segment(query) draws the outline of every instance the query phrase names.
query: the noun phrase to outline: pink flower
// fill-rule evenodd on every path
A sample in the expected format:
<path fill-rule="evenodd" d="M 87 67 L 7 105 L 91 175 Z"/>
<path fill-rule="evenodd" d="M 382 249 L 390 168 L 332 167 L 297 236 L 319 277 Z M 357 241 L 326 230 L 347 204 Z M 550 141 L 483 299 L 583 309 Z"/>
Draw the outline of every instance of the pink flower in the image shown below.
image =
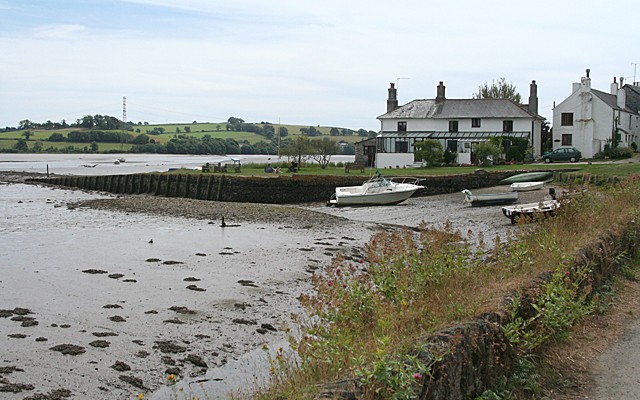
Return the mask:
<path fill-rule="evenodd" d="M 364 261 L 361 257 L 359 260 L 359 263 L 364 263 Z"/>
<path fill-rule="evenodd" d="M 327 283 L 328 286 L 332 286 L 333 282 L 332 280 L 329 280 Z"/>
<path fill-rule="evenodd" d="M 413 378 L 417 380 L 418 380 L 422 379 L 422 375 L 418 372 L 417 372 L 413 374 Z"/>
<path fill-rule="evenodd" d="M 339 275 L 341 274 L 341 270 L 338 266 L 338 268 L 336 268 L 336 275 L 340 276 Z"/>

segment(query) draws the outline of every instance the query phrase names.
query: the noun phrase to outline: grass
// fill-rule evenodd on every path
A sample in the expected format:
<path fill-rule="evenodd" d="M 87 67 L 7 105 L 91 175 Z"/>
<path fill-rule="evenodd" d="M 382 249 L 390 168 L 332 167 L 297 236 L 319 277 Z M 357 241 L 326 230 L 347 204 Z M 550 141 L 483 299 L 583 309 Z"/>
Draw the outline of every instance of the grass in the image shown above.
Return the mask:
<path fill-rule="evenodd" d="M 577 286 L 590 285 L 594 277 L 589 267 L 575 271 L 573 251 L 597 239 L 599 234 L 610 229 L 615 230 L 640 216 L 640 180 L 630 179 L 614 189 L 605 191 L 592 191 L 562 207 L 556 217 L 521 226 L 513 238 L 493 238 L 491 247 L 480 237 L 477 249 L 450 228 L 435 230 L 424 227 L 420 234 L 408 230 L 378 233 L 367 246 L 362 260 L 337 259 L 320 274 L 313 276 L 315 294 L 301 296 L 301 300 L 310 314 L 299 320 L 300 335 L 292 338 L 292 346 L 298 352 L 297 365 L 280 365 L 272 371 L 273 381 L 271 387 L 259 396 L 264 399 L 295 398 L 309 398 L 321 383 L 356 378 L 363 381 L 364 399 L 387 398 L 408 399 L 415 395 L 415 377 L 428 374 L 430 365 L 406 356 L 420 350 L 416 346 L 423 334 L 464 321 L 482 313 L 497 310 L 507 294 L 521 287 L 542 272 L 552 270 L 556 276 L 547 287 L 548 296 L 542 309 L 563 311 L 540 315 L 534 335 L 544 340 L 537 342 L 535 337 L 520 337 L 536 347 L 546 340 L 560 340 L 563 331 L 591 309 L 580 306 L 573 298 Z"/>
<path fill-rule="evenodd" d="M 185 123 L 165 124 L 143 125 L 134 125 L 134 131 L 127 132 L 134 136 L 141 134 L 145 134 L 155 128 L 164 128 L 166 133 L 159 135 L 149 135 L 155 140 L 165 143 L 169 140 L 176 134 L 185 134 L 200 138 L 205 135 L 209 135 L 214 138 L 220 138 L 224 139 L 231 138 L 239 142 L 247 140 L 251 145 L 261 141 L 268 141 L 265 137 L 249 132 L 225 131 L 226 122 L 218 123 Z M 65 136 L 71 131 L 86 130 L 82 128 L 66 128 L 57 130 L 31 129 L 32 135 L 29 141 L 41 140 L 43 141 L 47 139 L 54 133 L 59 133 Z M 315 128 L 323 134 L 319 138 L 329 137 L 334 140 L 352 143 L 363 140 L 364 138 L 356 134 L 348 136 L 330 136 L 330 131 L 331 127 L 324 127 L 316 126 Z M 5 139 L 9 139 L 13 140 L 24 139 L 23 134 L 26 130 L 17 130 L 8 132 L 0 133 L 0 149 L 4 149 L 11 148 L 15 142 L 10 143 L 5 143 Z M 288 137 L 301 136 L 300 128 L 307 128 L 310 126 L 279 124 L 271 124 L 275 127 L 285 127 L 288 131 Z M 191 131 L 189 134 L 184 131 L 187 126 Z M 103 148 L 104 143 L 99 143 L 100 150 Z M 176 132 L 176 128 L 180 128 L 180 132 Z M 138 128 L 141 132 L 135 132 Z M 49 147 L 46 141 L 45 147 Z"/>
<path fill-rule="evenodd" d="M 640 174 L 640 164 L 525 164 L 523 165 L 501 165 L 482 168 L 488 171 L 533 170 L 566 170 L 577 174 L 596 175 L 604 177 L 618 176 L 623 177 Z M 459 166 L 457 167 L 417 168 L 383 169 L 378 170 L 386 176 L 433 176 L 472 173 L 479 168 L 474 166 Z M 316 164 L 303 164 L 302 168 L 295 175 L 345 175 L 343 163 L 330 163 L 326 169 L 322 169 Z M 263 171 L 266 164 L 243 164 L 241 175 L 255 175 L 276 176 L 273 174 L 268 174 Z M 364 173 L 357 170 L 350 171 L 349 175 L 367 177 L 372 176 L 378 169 L 372 168 L 366 168 Z M 273 166 L 280 166 L 284 175 L 290 175 L 291 173 L 286 172 L 289 164 L 285 161 L 273 162 Z M 178 170 L 171 173 L 181 173 L 192 174 L 201 172 L 190 170 Z"/>

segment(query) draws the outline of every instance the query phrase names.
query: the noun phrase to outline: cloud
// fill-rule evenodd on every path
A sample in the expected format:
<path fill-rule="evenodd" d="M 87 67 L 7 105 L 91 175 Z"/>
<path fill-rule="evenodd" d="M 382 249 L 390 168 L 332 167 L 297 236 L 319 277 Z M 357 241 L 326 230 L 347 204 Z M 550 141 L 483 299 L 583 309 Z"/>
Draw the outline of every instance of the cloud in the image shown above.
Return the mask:
<path fill-rule="evenodd" d="M 75 38 L 82 34 L 87 33 L 86 27 L 81 25 L 75 24 L 59 24 L 57 25 L 46 25 L 40 26 L 34 29 L 34 37 L 41 39 L 64 39 Z"/>

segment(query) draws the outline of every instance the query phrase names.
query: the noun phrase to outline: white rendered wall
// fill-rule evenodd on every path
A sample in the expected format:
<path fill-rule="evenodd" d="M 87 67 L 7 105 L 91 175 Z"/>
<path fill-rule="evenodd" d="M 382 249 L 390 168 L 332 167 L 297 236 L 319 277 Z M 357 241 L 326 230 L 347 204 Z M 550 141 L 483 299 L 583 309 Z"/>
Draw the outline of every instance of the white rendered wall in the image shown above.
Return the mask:
<path fill-rule="evenodd" d="M 503 129 L 503 121 L 508 120 L 513 120 L 513 130 L 530 132 L 532 118 L 515 118 L 511 119 L 507 118 L 502 119 L 498 118 L 481 118 L 481 128 L 471 128 L 471 118 L 465 118 L 463 119 L 387 119 L 381 120 L 381 128 L 382 132 L 393 132 L 397 131 L 397 125 L 398 121 L 403 121 L 407 122 L 407 132 L 418 131 L 424 131 L 429 132 L 433 131 L 446 132 L 449 130 L 449 121 L 458 121 L 458 131 L 467 132 L 501 132 Z"/>
<path fill-rule="evenodd" d="M 380 169 L 387 168 L 402 168 L 414 164 L 414 153 L 376 153 L 376 168 Z"/>

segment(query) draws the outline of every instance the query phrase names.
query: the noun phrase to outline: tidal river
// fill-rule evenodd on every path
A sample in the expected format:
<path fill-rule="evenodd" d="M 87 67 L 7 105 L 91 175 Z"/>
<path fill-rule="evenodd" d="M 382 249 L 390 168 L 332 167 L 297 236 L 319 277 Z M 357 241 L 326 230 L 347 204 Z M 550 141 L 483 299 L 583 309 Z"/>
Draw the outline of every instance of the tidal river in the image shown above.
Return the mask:
<path fill-rule="evenodd" d="M 3 392 L 3 398 L 11 400 L 63 390 L 79 398 L 132 399 L 142 393 L 152 399 L 223 398 L 230 390 L 249 392 L 264 382 L 268 369 L 264 343 L 272 349 L 286 344 L 285 326 L 290 326 L 290 314 L 302 312 L 297 297 L 310 289 L 310 277 L 329 264 L 338 252 L 354 260 L 362 256 L 362 247 L 381 226 L 415 226 L 422 221 L 438 227 L 448 220 L 463 233 L 482 232 L 487 240 L 498 234 L 504 238 L 516 230 L 498 209 L 464 206 L 461 193 L 415 198 L 391 207 L 329 208 L 320 203 L 296 207 L 302 211 L 293 218 L 265 222 L 243 220 L 221 227 L 218 219 L 190 219 L 153 212 L 167 205 L 202 208 L 202 216 L 223 204 L 193 200 L 134 197 L 135 202 L 154 204 L 144 213 L 76 206 L 77 201 L 93 199 L 115 199 L 112 195 L 68 190 L 18 183 L 0 183 L 0 367 L 13 373 L 0 375 L 0 385 L 10 385 L 16 392 Z M 178 377 L 178 384 L 167 385 L 171 373 Z"/>

